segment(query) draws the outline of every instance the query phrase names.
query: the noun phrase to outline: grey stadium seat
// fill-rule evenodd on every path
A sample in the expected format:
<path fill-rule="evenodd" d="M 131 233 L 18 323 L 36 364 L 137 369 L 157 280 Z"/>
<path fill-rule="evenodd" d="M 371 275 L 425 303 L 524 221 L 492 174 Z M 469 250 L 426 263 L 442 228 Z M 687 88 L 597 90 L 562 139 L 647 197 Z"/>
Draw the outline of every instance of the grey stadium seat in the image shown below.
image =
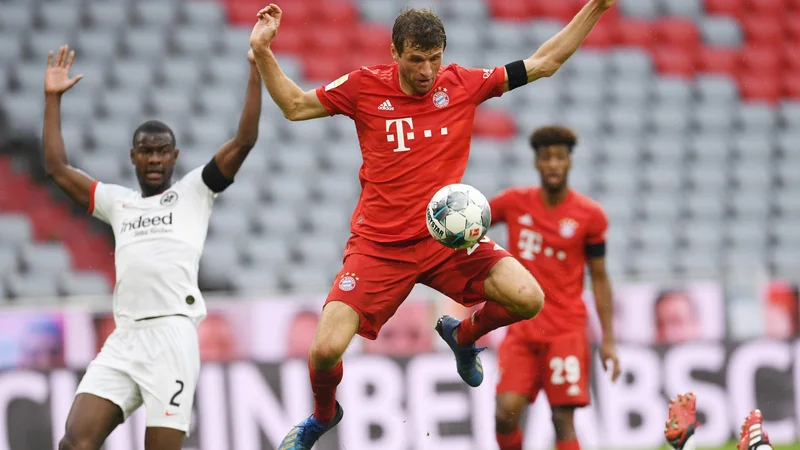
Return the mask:
<path fill-rule="evenodd" d="M 44 108 L 43 101 L 43 96 L 40 90 L 34 91 L 29 91 L 13 94 L 7 94 L 3 98 L 2 108 L 6 111 L 12 127 L 18 129 L 29 129 L 37 126 L 41 126 L 42 117 Z"/>
<path fill-rule="evenodd" d="M 179 28 L 174 31 L 172 42 L 175 47 L 180 54 L 189 56 L 204 57 L 212 53 L 216 46 L 216 34 L 205 28 L 189 27 L 191 28 Z"/>
<path fill-rule="evenodd" d="M 535 46 L 539 46 L 562 30 L 566 24 L 560 22 L 555 20 L 535 20 L 530 22 L 531 38 Z"/>
<path fill-rule="evenodd" d="M 691 250 L 682 250 L 675 253 L 673 258 L 676 266 L 680 271 L 696 276 L 701 273 L 704 276 L 714 276 L 719 273 L 719 266 L 720 258 L 718 252 L 698 252 Z"/>
<path fill-rule="evenodd" d="M 688 108 L 683 105 L 664 104 L 656 108 L 651 109 L 648 115 L 650 125 L 655 131 L 675 135 L 683 135 L 687 133 L 691 125 L 691 115 Z"/>
<path fill-rule="evenodd" d="M 244 242 L 240 251 L 250 263 L 250 265 L 263 269 L 273 269 L 278 268 L 290 261 L 291 257 L 291 253 L 286 236 L 274 235 L 269 234 L 264 236 L 254 237 Z"/>
<path fill-rule="evenodd" d="M 0 30 L 0 66 L 12 67 L 12 64 L 21 59 L 22 53 L 22 39 L 17 33 L 10 31 L 6 31 Z M 5 83 L 5 80 L 0 79 L 0 84 Z"/>
<path fill-rule="evenodd" d="M 238 120 L 243 105 L 245 88 L 239 88 L 237 89 L 201 89 L 198 98 L 199 106 L 205 111 L 207 115 L 216 116 L 217 120 L 222 119 L 231 124 L 238 124 Z M 240 85 L 244 85 L 243 81 Z"/>
<path fill-rule="evenodd" d="M 613 193 L 622 195 L 631 194 L 635 191 L 638 185 L 638 181 L 631 171 L 629 166 L 623 166 L 615 165 L 613 166 L 607 166 L 607 168 L 598 174 L 600 182 L 606 193 Z"/>
<path fill-rule="evenodd" d="M 782 276 L 791 276 L 790 274 L 797 273 L 798 268 L 800 268 L 800 259 L 798 255 L 797 247 L 793 248 L 781 247 L 777 247 L 774 251 L 772 259 L 773 263 L 777 266 L 777 270 L 779 274 L 785 274 Z"/>
<path fill-rule="evenodd" d="M 781 220 L 774 223 L 772 227 L 772 233 L 778 242 L 778 246 L 789 246 L 795 250 L 800 250 L 800 235 L 797 231 L 796 223 L 786 220 Z"/>
<path fill-rule="evenodd" d="M 578 107 L 570 107 L 569 109 L 565 108 L 562 112 L 562 117 L 561 119 L 565 126 L 572 128 L 580 136 L 590 135 L 595 136 L 599 134 L 602 129 L 602 116 L 599 111 L 592 108 Z"/>
<path fill-rule="evenodd" d="M 266 193 L 271 198 L 272 202 L 280 204 L 296 205 L 300 205 L 306 202 L 310 199 L 310 195 L 308 187 L 304 180 L 295 175 L 282 175 L 280 176 L 272 176 L 266 180 Z"/>
<path fill-rule="evenodd" d="M 61 46 L 71 42 L 71 37 L 75 33 L 61 30 L 55 31 L 40 31 L 36 33 L 28 35 L 28 47 L 32 61 L 40 61 L 40 67 L 45 67 L 42 65 L 46 63 L 49 51 L 53 51 L 55 55 L 59 48 Z"/>
<path fill-rule="evenodd" d="M 38 94 L 42 92 L 44 85 L 44 72 L 42 62 L 36 63 L 26 63 L 18 64 L 14 67 L 16 83 L 22 91 L 34 91 Z"/>
<path fill-rule="evenodd" d="M 211 81 L 220 86 L 234 90 L 234 87 L 239 87 L 240 96 L 244 95 L 249 69 L 247 61 L 238 54 L 224 56 L 215 60 L 213 64 L 208 65 L 207 70 L 209 74 Z"/>
<path fill-rule="evenodd" d="M 723 195 L 728 188 L 729 184 L 729 179 L 727 171 L 724 166 L 709 164 L 698 164 L 696 163 L 689 166 L 686 175 L 686 179 L 693 187 L 696 192 L 704 192 L 708 194 L 719 195 Z"/>
<path fill-rule="evenodd" d="M 650 92 L 650 85 L 645 81 L 634 78 L 615 78 L 611 80 L 608 89 L 609 99 L 616 104 L 635 107 L 639 107 L 648 103 Z"/>
<path fill-rule="evenodd" d="M 329 198 L 330 199 L 338 198 L 355 199 L 360 194 L 361 188 L 356 177 L 344 174 L 332 173 L 333 174 L 318 175 L 315 179 L 315 188 L 323 199 Z"/>
<path fill-rule="evenodd" d="M 301 223 L 296 213 L 292 207 L 282 208 L 273 206 L 274 207 L 260 208 L 255 212 L 254 221 L 257 227 L 263 235 L 270 237 L 291 237 L 295 235 L 300 231 Z"/>
<path fill-rule="evenodd" d="M 767 132 L 763 133 L 745 133 L 734 135 L 732 141 L 732 147 L 738 161 L 749 164 L 768 164 L 774 147 L 774 143 L 772 135 Z"/>
<path fill-rule="evenodd" d="M 88 89 L 78 91 L 77 85 L 75 91 L 70 93 L 71 95 L 63 100 L 61 105 L 62 119 L 64 123 L 86 123 L 87 120 L 91 120 L 95 115 L 97 110 L 97 102 L 95 101 L 96 93 Z"/>
<path fill-rule="evenodd" d="M 75 74 L 81 74 L 85 77 L 76 85 L 72 94 L 79 93 L 89 96 L 96 96 L 98 91 L 103 90 L 108 81 L 108 68 L 105 61 L 88 61 L 84 62 L 76 62 L 72 69 Z M 69 101 L 66 99 L 65 104 Z"/>
<path fill-rule="evenodd" d="M 565 85 L 564 97 L 570 104 L 581 108 L 592 107 L 603 103 L 605 99 L 605 89 L 603 80 L 597 80 L 582 78 L 571 78 Z"/>
<path fill-rule="evenodd" d="M 64 246 L 60 244 L 32 244 L 25 246 L 21 249 L 20 256 L 21 262 L 28 272 L 53 275 L 60 274 L 69 270 L 71 263 L 71 257 L 69 252 Z"/>
<path fill-rule="evenodd" d="M 214 214 L 212 214 L 209 225 L 209 235 L 213 235 L 217 238 L 222 238 L 229 237 L 233 239 L 244 239 L 249 236 L 251 225 L 249 220 L 240 209 L 234 208 L 215 208 Z"/>
<path fill-rule="evenodd" d="M 780 212 L 781 217 L 799 219 L 800 217 L 800 201 L 798 201 L 797 192 L 782 190 L 776 193 L 774 199 L 774 203 Z"/>
<path fill-rule="evenodd" d="M 225 211 L 238 210 L 241 214 L 245 214 L 258 206 L 262 202 L 260 189 L 256 180 L 244 178 L 238 179 L 222 193 L 218 196 L 218 201 L 225 206 Z"/>
<path fill-rule="evenodd" d="M 114 119 L 126 122 L 141 119 L 144 115 L 144 103 L 141 97 L 137 92 L 122 88 L 120 89 L 108 89 L 104 91 L 99 101 L 102 110 L 109 116 Z"/>
<path fill-rule="evenodd" d="M 729 204 L 731 208 L 739 218 L 760 218 L 767 217 L 770 212 L 770 197 L 764 192 L 756 192 L 742 191 L 731 197 Z"/>
<path fill-rule="evenodd" d="M 699 220 L 695 219 L 682 227 L 682 237 L 688 245 L 689 250 L 698 253 L 702 253 L 710 251 L 717 251 L 722 247 L 723 236 L 721 232 L 721 223 L 717 220 Z"/>
<path fill-rule="evenodd" d="M 684 140 L 675 138 L 675 134 L 666 133 L 661 134 L 652 134 L 647 138 L 644 146 L 649 160 L 652 165 L 662 167 L 669 170 L 677 170 L 688 153 L 688 148 L 687 144 Z"/>
<path fill-rule="evenodd" d="M 105 120 L 101 121 L 97 121 L 87 128 L 88 131 L 95 148 L 100 152 L 118 152 L 130 149 L 132 136 L 134 130 L 127 121 L 111 120 Z"/>
<path fill-rule="evenodd" d="M 70 30 L 78 28 L 81 24 L 83 18 L 81 4 L 75 1 L 61 1 L 49 3 L 46 6 L 38 8 L 38 12 L 39 18 L 43 27 L 48 30 Z"/>
<path fill-rule="evenodd" d="M 659 77 L 654 80 L 653 89 L 654 98 L 658 103 L 665 104 L 681 104 L 685 105 L 691 103 L 693 96 L 692 88 L 691 84 L 682 78 L 674 77 Z"/>
<path fill-rule="evenodd" d="M 301 292 L 323 292 L 331 287 L 333 280 L 340 263 L 332 267 L 326 266 L 295 265 L 287 266 L 282 272 L 282 276 L 287 282 L 293 290 Z"/>
<path fill-rule="evenodd" d="M 768 133 L 774 129 L 777 123 L 777 110 L 767 104 L 749 103 L 745 103 L 737 108 L 737 123 L 742 130 L 751 132 Z"/>
<path fill-rule="evenodd" d="M 707 16 L 700 19 L 700 30 L 703 40 L 707 45 L 737 48 L 741 45 L 743 39 L 743 35 L 736 19 L 723 16 Z"/>
<path fill-rule="evenodd" d="M 251 30 L 246 28 L 232 27 L 226 27 L 222 32 L 221 41 L 222 49 L 222 53 L 234 57 L 244 57 L 250 48 L 249 41 Z M 279 58 L 281 64 L 283 67 L 283 58 Z"/>
<path fill-rule="evenodd" d="M 700 17 L 704 12 L 702 0 L 660 0 L 660 8 L 661 12 L 668 16 L 674 16 L 692 18 Z"/>
<path fill-rule="evenodd" d="M 224 236 L 220 238 L 215 238 L 210 236 L 204 247 L 204 251 L 200 263 L 199 275 L 203 282 L 216 287 L 226 288 L 232 276 L 232 274 L 240 270 L 239 255 L 236 246 L 233 241 L 228 239 Z"/>
<path fill-rule="evenodd" d="M 231 273 L 230 282 L 234 290 L 240 293 L 268 293 L 276 291 L 280 288 L 280 282 L 277 275 L 269 267 L 256 266 L 252 267 L 241 267 Z"/>
<path fill-rule="evenodd" d="M 635 274 L 645 275 L 662 276 L 669 274 L 672 269 L 671 259 L 672 251 L 665 251 L 662 253 L 656 253 L 646 248 L 645 250 L 636 252 L 629 256 L 628 265 L 629 269 Z"/>
<path fill-rule="evenodd" d="M 159 62 L 159 70 L 160 78 L 166 86 L 173 88 L 179 88 L 184 91 L 193 88 L 199 85 L 204 72 L 201 64 L 195 60 L 181 57 L 177 58 L 173 57 Z M 182 95 L 186 95 L 185 91 Z"/>
<path fill-rule="evenodd" d="M 316 232 L 324 234 L 337 233 L 348 229 L 350 216 L 348 211 L 335 204 L 314 204 L 304 209 L 304 220 L 311 225 L 312 229 Z"/>
<path fill-rule="evenodd" d="M 619 4 L 620 9 L 624 15 L 639 18 L 656 18 L 659 14 L 659 0 L 638 0 L 636 1 L 626 1 Z"/>
<path fill-rule="evenodd" d="M 755 191 L 766 192 L 772 184 L 771 167 L 767 164 L 756 164 L 751 163 L 747 164 L 737 164 L 732 167 L 731 174 L 737 185 L 741 189 Z"/>
<path fill-rule="evenodd" d="M 706 132 L 713 131 L 711 132 L 726 133 L 732 130 L 734 121 L 734 113 L 730 105 L 718 104 L 701 104 L 693 110 L 694 121 L 696 126 L 700 129 Z"/>
<path fill-rule="evenodd" d="M 142 1 L 134 3 L 134 13 L 136 18 L 137 24 L 144 27 L 165 28 L 176 22 L 177 14 L 177 2 L 165 1 L 158 1 L 150 0 L 148 1 Z"/>
<path fill-rule="evenodd" d="M 620 48 L 611 50 L 608 56 L 609 62 L 609 69 L 619 77 L 626 78 L 636 78 L 646 80 L 652 76 L 653 70 L 653 63 L 649 54 L 641 49 L 635 48 Z"/>
<path fill-rule="evenodd" d="M 510 23 L 494 21 L 490 21 L 485 28 L 487 42 L 489 46 L 495 49 L 504 49 L 511 43 L 530 43 L 529 35 L 529 27 L 525 24 L 519 23 Z"/>
<path fill-rule="evenodd" d="M 800 187 L 800 163 L 779 162 L 776 168 L 778 176 L 785 190 L 790 191 L 794 190 L 796 192 Z"/>
<path fill-rule="evenodd" d="M 19 274 L 8 277 L 6 285 L 7 290 L 11 297 L 24 298 L 28 299 L 35 298 L 50 298 L 58 296 L 58 289 L 55 280 L 51 274 L 34 274 L 22 275 Z"/>
<path fill-rule="evenodd" d="M 731 153 L 729 141 L 730 135 L 726 133 L 722 133 L 717 131 L 713 132 L 712 131 L 692 135 L 689 141 L 689 146 L 690 152 L 694 160 L 718 166 L 725 163 L 729 158 Z"/>
<path fill-rule="evenodd" d="M 132 56 L 139 59 L 154 61 L 159 60 L 166 52 L 167 47 L 165 33 L 160 30 L 150 29 L 140 29 L 130 28 L 123 34 L 122 41 L 127 53 Z"/>
<path fill-rule="evenodd" d="M 607 56 L 603 53 L 590 50 L 579 50 L 565 63 L 564 68 L 566 72 L 573 76 L 578 76 L 584 78 L 603 79 L 608 72 L 609 68 Z"/>
<path fill-rule="evenodd" d="M 768 235 L 763 218 L 756 218 L 746 220 L 742 219 L 735 221 L 728 222 L 724 233 L 726 237 L 734 247 L 752 248 L 761 249 L 766 245 Z"/>
<path fill-rule="evenodd" d="M 6 2 L 2 4 L 2 14 L 0 14 L 0 29 L 5 30 L 23 31 L 30 28 L 33 21 L 33 16 L 32 12 L 34 4 L 27 2 L 10 3 Z"/>
<path fill-rule="evenodd" d="M 290 139 L 298 141 L 301 143 L 306 143 L 315 141 L 319 143 L 326 141 L 328 137 L 328 127 L 326 121 L 320 120 L 299 121 L 295 122 L 284 120 L 281 124 L 281 128 Z"/>
<path fill-rule="evenodd" d="M 192 2 L 188 4 L 184 3 L 180 13 L 181 18 L 183 22 L 192 26 L 202 28 L 207 30 L 219 27 L 225 23 L 226 11 L 221 3 L 212 1 L 204 1 L 202 2 Z"/>
<path fill-rule="evenodd" d="M 718 104 L 727 105 L 737 101 L 739 97 L 738 87 L 735 81 L 729 77 L 718 75 L 701 75 L 696 78 L 695 83 L 695 89 L 700 100 L 705 103 L 712 104 Z"/>
<path fill-rule="evenodd" d="M 27 216 L 21 214 L 7 213 L 2 213 L 0 216 L 0 243 L 6 246 L 13 247 L 26 244 L 32 240 L 33 236 L 33 228 Z"/>
<path fill-rule="evenodd" d="M 800 125 L 800 101 L 786 101 L 781 103 L 779 110 L 781 120 L 786 127 L 790 129 L 797 129 Z"/>
<path fill-rule="evenodd" d="M 194 110 L 193 97 L 185 92 L 180 90 L 176 91 L 170 87 L 164 87 L 155 89 L 149 93 L 149 104 L 156 114 L 175 115 L 183 115 L 188 116 Z"/>
<path fill-rule="evenodd" d="M 121 148 L 115 151 L 111 151 L 84 157 L 75 166 L 93 177 L 110 182 L 117 179 L 121 178 L 124 172 L 122 166 L 123 162 L 128 155 L 127 148 Z"/>
<path fill-rule="evenodd" d="M 223 120 L 219 118 L 205 117 L 201 117 L 195 116 L 189 120 L 187 129 L 191 136 L 193 142 L 204 145 L 219 147 L 233 137 L 234 133 L 230 126 Z"/>
<path fill-rule="evenodd" d="M 447 32 L 447 41 L 449 47 L 451 44 L 453 49 L 478 49 L 487 41 L 484 35 L 484 30 L 476 27 L 471 23 L 452 22 L 445 25 Z"/>
<path fill-rule="evenodd" d="M 61 293 L 68 296 L 87 295 L 101 295 L 108 294 L 113 290 L 106 277 L 98 273 L 92 272 L 71 272 L 62 275 L 59 280 L 59 286 Z"/>
<path fill-rule="evenodd" d="M 612 107 L 606 112 L 605 121 L 607 127 L 613 133 L 628 135 L 637 135 L 642 134 L 645 128 L 647 115 L 644 109 L 629 107 Z"/>
<path fill-rule="evenodd" d="M 285 173 L 300 177 L 312 175 L 317 169 L 318 163 L 316 154 L 307 146 L 301 146 L 296 149 L 294 145 L 290 148 L 288 147 L 275 152 L 271 156 L 271 161 Z"/>
<path fill-rule="evenodd" d="M 91 1 L 86 3 L 87 11 L 87 15 L 89 22 L 93 28 L 113 30 L 118 30 L 124 27 L 128 20 L 129 14 L 128 7 L 131 3 L 130 2 L 102 1 Z"/>
<path fill-rule="evenodd" d="M 80 54 L 80 60 L 93 60 L 106 61 L 110 59 L 116 58 L 119 52 L 119 42 L 117 30 L 95 29 L 81 30 L 77 35 L 75 41 L 77 45 L 76 54 Z"/>
<path fill-rule="evenodd" d="M 676 194 L 671 195 L 666 192 L 662 192 L 656 191 L 655 193 L 641 200 L 640 207 L 646 217 L 651 222 L 673 223 L 678 217 L 680 213 L 680 197 Z"/>
<path fill-rule="evenodd" d="M 19 267 L 19 262 L 17 252 L 14 248 L 8 246 L 4 243 L 0 248 L 0 280 L 4 279 L 7 275 L 18 272 Z"/>
<path fill-rule="evenodd" d="M 155 83 L 155 72 L 152 65 L 146 61 L 138 60 L 117 60 L 112 66 L 110 70 L 112 79 L 117 89 L 129 91 L 137 94 L 143 91 L 149 91 Z"/>
<path fill-rule="evenodd" d="M 345 242 L 337 239 L 330 233 L 326 233 L 322 229 L 323 233 L 304 234 L 304 238 L 294 243 L 296 249 L 302 257 L 304 261 L 311 263 L 310 265 L 325 265 L 329 264 L 334 265 L 342 260 L 343 249 Z"/>
<path fill-rule="evenodd" d="M 718 195 L 699 192 L 692 195 L 686 196 L 684 206 L 689 214 L 696 220 L 707 220 L 705 221 L 719 220 L 723 217 L 726 208 L 724 199 Z"/>

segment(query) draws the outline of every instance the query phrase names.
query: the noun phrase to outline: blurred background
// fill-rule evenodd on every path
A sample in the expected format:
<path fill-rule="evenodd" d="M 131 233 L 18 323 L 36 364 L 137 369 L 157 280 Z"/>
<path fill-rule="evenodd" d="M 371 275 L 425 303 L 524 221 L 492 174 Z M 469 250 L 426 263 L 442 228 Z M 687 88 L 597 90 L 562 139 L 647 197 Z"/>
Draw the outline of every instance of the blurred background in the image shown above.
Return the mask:
<path fill-rule="evenodd" d="M 800 267 L 800 0 L 619 0 L 560 73 L 479 107 L 466 181 L 490 197 L 508 186 L 538 183 L 526 137 L 539 125 L 562 123 L 580 135 L 569 183 L 601 203 L 610 219 L 607 260 L 615 291 L 615 325 L 625 377 L 613 386 L 597 366 L 593 406 L 579 412 L 579 432 L 586 448 L 655 448 L 662 444 L 667 398 L 691 389 L 698 393 L 703 426 L 697 438 L 709 448 L 727 443 L 750 408 L 761 407 L 773 442 L 792 443 L 800 440 L 800 348 L 797 344 Z M 102 181 L 137 187 L 128 156 L 133 129 L 145 119 L 161 119 L 175 130 L 181 154 L 176 176 L 203 164 L 234 132 L 245 89 L 249 32 L 264 2 L 251 0 L 0 0 L 0 449 L 56 448 L 77 381 L 113 327 L 109 298 L 114 283 L 113 236 L 107 227 L 71 205 L 45 178 L 41 158 L 43 79 L 48 52 L 68 43 L 77 52 L 73 72 L 85 77 L 63 100 L 63 132 L 71 163 Z M 233 185 L 217 201 L 201 266 L 201 285 L 209 299 L 209 317 L 200 326 L 203 367 L 196 403 L 195 429 L 186 449 L 274 449 L 288 427 L 307 415 L 311 402 L 304 362 L 324 297 L 341 262 L 350 216 L 360 190 L 356 174 L 361 163 L 353 124 L 343 116 L 295 124 L 286 120 L 265 93 L 259 141 Z M 349 417 L 319 448 L 493 450 L 493 355 L 503 331 L 485 338 L 487 381 L 482 389 L 466 391 L 432 328 L 439 313 L 468 313 L 431 290 L 418 288 L 376 342 L 356 341 L 348 352 L 348 375 L 339 393 Z M 362 65 L 388 62 L 392 20 L 405 7 L 431 7 L 445 20 L 448 42 L 444 60 L 469 67 L 491 67 L 529 56 L 577 12 L 584 0 L 283 0 L 283 23 L 273 47 L 284 71 L 306 89 L 323 85 Z M 526 449 L 551 449 L 552 429 L 543 394 L 528 414 Z M 141 411 L 112 435 L 105 449 L 142 449 L 144 420 Z M 498 227 L 489 234 L 505 246 L 505 229 Z"/>

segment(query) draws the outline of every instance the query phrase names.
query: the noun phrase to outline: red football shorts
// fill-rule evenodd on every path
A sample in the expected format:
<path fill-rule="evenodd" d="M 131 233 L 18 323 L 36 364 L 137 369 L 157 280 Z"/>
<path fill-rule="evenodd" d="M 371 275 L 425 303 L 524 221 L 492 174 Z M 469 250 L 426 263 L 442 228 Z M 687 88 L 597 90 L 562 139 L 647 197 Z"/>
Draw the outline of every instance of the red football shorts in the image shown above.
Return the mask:
<path fill-rule="evenodd" d="M 489 238 L 484 238 L 477 247 L 467 250 L 453 250 L 442 245 L 430 237 L 409 243 L 395 244 L 379 243 L 354 235 L 348 242 L 345 250 L 343 266 L 335 278 L 325 303 L 339 301 L 351 306 L 360 315 L 360 326 L 358 334 L 368 339 L 376 339 L 381 328 L 393 315 L 409 294 L 416 283 L 424 284 L 448 296 L 460 304 L 471 306 L 487 300 L 484 290 L 484 281 L 492 267 L 502 259 L 511 255 Z"/>
<path fill-rule="evenodd" d="M 590 381 L 591 348 L 585 331 L 559 337 L 550 342 L 532 342 L 516 334 L 510 329 L 498 351 L 499 369 L 499 381 L 496 388 L 497 394 L 508 393 L 516 393 L 527 397 L 531 403 L 534 402 L 540 390 L 544 389 L 551 406 L 587 406 L 590 402 L 589 388 Z"/>

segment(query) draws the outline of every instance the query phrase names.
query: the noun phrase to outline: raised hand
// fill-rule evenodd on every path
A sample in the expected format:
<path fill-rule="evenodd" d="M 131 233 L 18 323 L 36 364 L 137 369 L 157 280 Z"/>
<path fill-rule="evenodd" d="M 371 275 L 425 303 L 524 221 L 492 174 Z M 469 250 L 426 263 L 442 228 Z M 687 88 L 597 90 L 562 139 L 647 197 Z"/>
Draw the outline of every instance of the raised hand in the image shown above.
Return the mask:
<path fill-rule="evenodd" d="M 282 15 L 281 9 L 276 4 L 271 4 L 257 13 L 258 20 L 251 33 L 250 42 L 251 47 L 257 50 L 263 50 L 268 48 L 271 42 L 275 37 L 277 33 Z"/>
<path fill-rule="evenodd" d="M 616 0 L 593 0 L 598 3 L 603 10 L 606 10 L 614 6 L 616 2 Z"/>
<path fill-rule="evenodd" d="M 254 65 L 256 64 L 254 53 L 254 52 L 251 48 L 248 52 L 247 57 L 249 62 Z"/>
<path fill-rule="evenodd" d="M 65 45 L 60 47 L 54 61 L 54 52 L 50 51 L 48 57 L 48 63 L 45 76 L 45 94 L 51 94 L 60 95 L 73 87 L 84 76 L 78 75 L 72 78 L 68 77 L 75 55 L 75 51 L 69 51 L 69 47 Z"/>

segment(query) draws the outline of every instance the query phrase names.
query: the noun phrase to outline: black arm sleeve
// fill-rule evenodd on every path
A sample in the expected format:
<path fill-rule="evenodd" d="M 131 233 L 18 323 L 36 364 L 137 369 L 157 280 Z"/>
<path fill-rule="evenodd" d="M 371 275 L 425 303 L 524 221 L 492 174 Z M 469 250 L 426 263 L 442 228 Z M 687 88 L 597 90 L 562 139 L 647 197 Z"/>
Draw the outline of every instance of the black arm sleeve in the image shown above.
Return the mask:
<path fill-rule="evenodd" d="M 586 247 L 586 255 L 590 258 L 597 258 L 604 257 L 606 253 L 606 243 L 604 242 L 594 244 L 588 244 Z"/>
<path fill-rule="evenodd" d="M 220 193 L 230 186 L 233 182 L 233 179 L 226 178 L 221 172 L 216 162 L 215 158 L 212 158 L 210 162 L 203 168 L 202 175 L 203 181 L 210 190 L 216 193 Z"/>
<path fill-rule="evenodd" d="M 509 91 L 525 85 L 528 81 L 527 71 L 523 60 L 518 60 L 505 65 L 508 81 L 508 89 Z"/>

